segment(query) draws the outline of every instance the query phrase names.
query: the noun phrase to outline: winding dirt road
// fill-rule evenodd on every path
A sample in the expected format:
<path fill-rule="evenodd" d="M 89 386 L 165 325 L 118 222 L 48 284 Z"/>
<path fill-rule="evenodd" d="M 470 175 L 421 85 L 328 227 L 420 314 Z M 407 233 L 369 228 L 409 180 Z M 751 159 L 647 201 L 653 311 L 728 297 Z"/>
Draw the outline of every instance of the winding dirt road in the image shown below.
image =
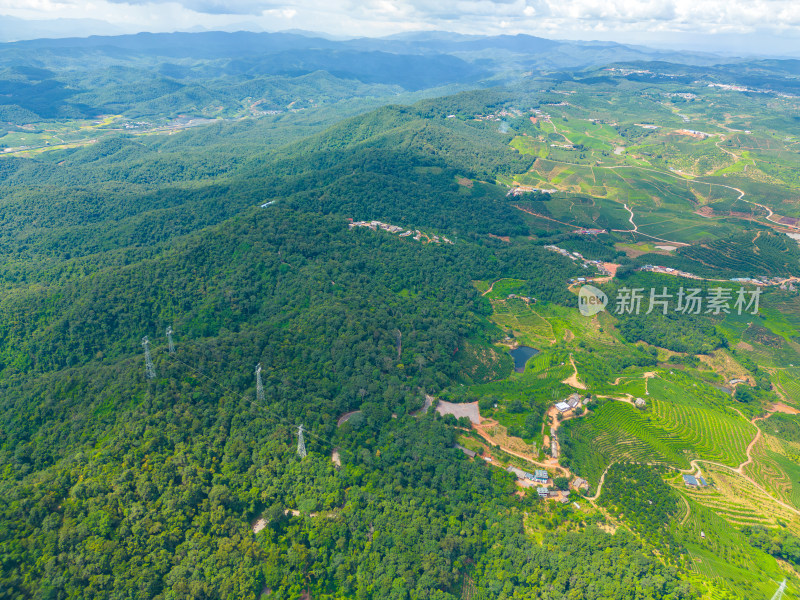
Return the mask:
<path fill-rule="evenodd" d="M 574 361 L 572 354 L 570 354 L 570 361 L 572 365 L 574 372 L 572 375 L 560 382 L 577 389 L 586 390 L 586 385 L 582 383 L 578 380 L 578 372 L 577 367 Z"/>
<path fill-rule="evenodd" d="M 757 431 L 753 439 L 748 446 L 746 450 L 747 460 L 735 468 L 718 462 L 701 459 L 693 459 L 690 463 L 690 469 L 681 469 L 680 471 L 684 473 L 697 473 L 702 475 L 701 463 L 714 466 L 725 469 L 740 476 L 779 505 L 797 515 L 800 515 L 800 510 L 793 506 L 784 502 L 777 498 L 752 478 L 744 472 L 745 467 L 753 463 L 752 451 L 762 436 L 762 431 L 756 424 L 757 421 L 761 421 L 770 417 L 776 411 L 770 411 L 764 416 L 754 418 L 749 422 L 754 425 Z"/>
<path fill-rule="evenodd" d="M 630 230 L 612 229 L 613 232 L 634 233 L 648 237 L 655 240 L 679 246 L 689 246 L 690 244 L 669 240 L 644 233 L 639 230 L 638 226 L 634 221 L 634 212 L 625 202 L 623 206 L 630 214 L 629 221 L 634 228 Z"/>
<path fill-rule="evenodd" d="M 491 419 L 482 419 L 480 424 L 473 424 L 473 429 L 485 440 L 492 446 L 498 445 L 502 451 L 515 457 L 520 458 L 532 464 L 540 467 L 544 469 L 553 469 L 567 477 L 572 476 L 569 470 L 559 464 L 557 459 L 553 459 L 543 462 L 537 460 L 531 455 L 515 451 L 501 444 L 490 435 L 486 429 L 497 425 L 498 423 Z"/>

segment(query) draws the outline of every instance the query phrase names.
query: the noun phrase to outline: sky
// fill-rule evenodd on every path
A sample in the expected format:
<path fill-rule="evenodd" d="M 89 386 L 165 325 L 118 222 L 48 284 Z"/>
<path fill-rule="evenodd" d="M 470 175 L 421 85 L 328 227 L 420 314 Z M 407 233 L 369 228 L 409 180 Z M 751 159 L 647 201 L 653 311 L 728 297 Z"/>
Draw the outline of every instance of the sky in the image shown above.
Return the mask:
<path fill-rule="evenodd" d="M 143 31 L 167 31 L 201 29 L 245 29 L 271 31 L 300 29 L 350 37 L 363 36 L 375 37 L 417 30 L 439 30 L 488 35 L 523 33 L 561 39 L 605 40 L 647 45 L 682 47 L 713 50 L 746 51 L 751 45 L 754 52 L 779 53 L 785 47 L 800 49 L 800 2 L 796 0 L 339 0 L 284 2 L 277 0 L 95 0 L 88 2 L 76 0 L 0 0 L 0 15 L 37 20 L 66 19 L 92 19 L 111 23 L 108 33 Z M 94 23 L 92 33 L 103 33 L 101 24 Z"/>

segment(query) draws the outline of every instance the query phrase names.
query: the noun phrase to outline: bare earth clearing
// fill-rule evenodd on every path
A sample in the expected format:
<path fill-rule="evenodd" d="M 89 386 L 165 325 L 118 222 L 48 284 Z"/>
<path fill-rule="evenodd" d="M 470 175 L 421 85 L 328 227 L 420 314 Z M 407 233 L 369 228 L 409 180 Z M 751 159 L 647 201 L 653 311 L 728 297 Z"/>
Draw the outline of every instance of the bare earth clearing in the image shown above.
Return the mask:
<path fill-rule="evenodd" d="M 441 415 L 453 415 L 457 418 L 468 417 L 474 425 L 480 424 L 480 414 L 477 402 L 469 403 L 452 403 L 440 400 L 436 408 L 437 412 Z"/>

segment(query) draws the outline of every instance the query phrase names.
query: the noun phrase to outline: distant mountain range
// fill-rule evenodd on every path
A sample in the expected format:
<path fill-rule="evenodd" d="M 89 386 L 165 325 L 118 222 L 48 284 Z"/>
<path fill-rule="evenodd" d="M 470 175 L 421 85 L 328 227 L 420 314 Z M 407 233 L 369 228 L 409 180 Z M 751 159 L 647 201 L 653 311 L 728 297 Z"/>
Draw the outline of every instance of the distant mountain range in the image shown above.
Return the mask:
<path fill-rule="evenodd" d="M 417 32 L 380 38 L 360 38 L 341 40 L 317 36 L 309 32 L 283 32 L 273 33 L 242 31 L 234 32 L 210 31 L 209 32 L 141 33 L 126 35 L 79 37 L 60 37 L 22 41 L 0 45 L 0 54 L 6 54 L 11 49 L 74 53 L 89 52 L 136 54 L 153 56 L 214 59 L 251 57 L 297 51 L 380 52 L 399 55 L 457 55 L 458 59 L 479 69 L 503 73 L 519 71 L 579 68 L 624 61 L 660 61 L 701 65 L 718 63 L 724 60 L 719 55 L 654 49 L 608 42 L 589 42 L 554 40 L 527 35 L 469 36 L 444 32 Z"/>
<path fill-rule="evenodd" d="M 542 88 L 562 79 L 603 76 L 596 68 L 623 64 L 633 78 L 666 78 L 677 84 L 713 77 L 713 82 L 796 93 L 796 61 L 748 61 L 712 54 L 658 50 L 609 42 L 560 41 L 527 35 L 471 36 L 444 32 L 415 32 L 381 38 L 330 39 L 307 32 L 280 33 L 210 31 L 35 39 L 0 44 L 0 122 L 20 125 L 46 119 L 94 117 L 105 114 L 122 114 L 132 118 L 189 115 L 209 118 L 242 116 L 246 111 L 278 112 L 318 106 L 355 98 L 384 103 L 397 102 L 402 94 L 441 95 L 455 91 L 505 85 L 539 77 Z"/>
<path fill-rule="evenodd" d="M 131 29 L 112 24 L 103 20 L 91 19 L 64 19 L 30 20 L 18 18 L 6 15 L 0 15 L 0 42 L 6 42 L 31 39 L 46 38 L 81 37 L 93 35 L 116 35 L 136 32 Z"/>

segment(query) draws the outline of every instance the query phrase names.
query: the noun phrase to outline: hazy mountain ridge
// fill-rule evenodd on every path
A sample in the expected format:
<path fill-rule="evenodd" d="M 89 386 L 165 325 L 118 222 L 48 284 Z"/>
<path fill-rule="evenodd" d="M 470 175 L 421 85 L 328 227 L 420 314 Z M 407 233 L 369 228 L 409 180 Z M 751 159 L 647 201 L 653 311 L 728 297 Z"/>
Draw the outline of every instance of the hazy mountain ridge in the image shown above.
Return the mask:
<path fill-rule="evenodd" d="M 621 61 L 681 60 L 693 64 L 720 63 L 719 57 L 654 51 L 617 44 L 554 41 L 525 35 L 484 37 L 471 37 L 418 34 L 406 38 L 333 40 L 288 33 L 204 32 L 196 33 L 151 34 L 34 40 L 0 44 L 0 84 L 6 91 L 0 98 L 0 120 L 15 124 L 31 123 L 37 114 L 41 119 L 90 118 L 104 114 L 123 114 L 134 118 L 150 116 L 171 117 L 181 114 L 209 117 L 247 114 L 247 103 L 263 111 L 297 109 L 343 99 L 381 97 L 450 85 L 473 88 L 515 81 L 523 77 L 556 70 L 583 68 Z M 325 72 L 334 79 L 319 79 L 310 87 L 307 80 L 297 79 Z"/>

